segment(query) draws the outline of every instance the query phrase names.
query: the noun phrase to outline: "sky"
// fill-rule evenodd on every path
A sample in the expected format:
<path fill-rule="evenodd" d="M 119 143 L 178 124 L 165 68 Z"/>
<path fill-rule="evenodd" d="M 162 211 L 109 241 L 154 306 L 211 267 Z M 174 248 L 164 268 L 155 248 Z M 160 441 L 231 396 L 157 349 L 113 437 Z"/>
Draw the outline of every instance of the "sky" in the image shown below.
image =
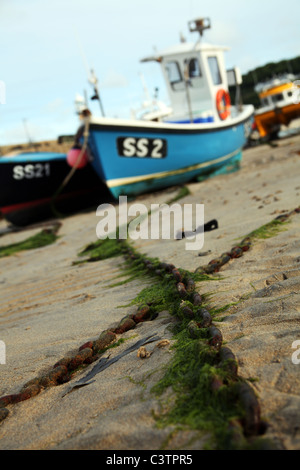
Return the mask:
<path fill-rule="evenodd" d="M 94 92 L 88 80 L 89 72 L 93 68 L 96 74 L 105 117 L 130 117 L 130 111 L 139 107 L 145 96 L 140 74 L 144 77 L 150 95 L 153 96 L 155 87 L 159 89 L 158 99 L 168 101 L 159 65 L 154 62 L 141 64 L 140 59 L 162 49 L 179 43 L 180 34 L 184 35 L 187 41 L 196 42 L 199 37 L 198 33 L 189 33 L 188 22 L 200 17 L 210 17 L 212 27 L 204 33 L 203 41 L 231 47 L 225 54 L 226 68 L 239 66 L 243 73 L 270 62 L 293 58 L 300 55 L 300 0 L 225 0 L 138 0 L 0 0 L 0 146 L 34 141 L 55 140 L 60 135 L 75 134 L 79 123 L 75 110 L 75 94 L 88 96 L 90 108 L 94 115 L 101 115 L 98 101 L 89 101 Z"/>

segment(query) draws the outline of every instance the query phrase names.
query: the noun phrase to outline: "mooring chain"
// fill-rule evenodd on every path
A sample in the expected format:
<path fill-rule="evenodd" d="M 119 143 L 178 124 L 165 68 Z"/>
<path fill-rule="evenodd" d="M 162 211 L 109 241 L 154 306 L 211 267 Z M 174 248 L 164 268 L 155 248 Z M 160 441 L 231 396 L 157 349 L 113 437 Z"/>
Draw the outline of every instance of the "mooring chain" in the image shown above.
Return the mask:
<path fill-rule="evenodd" d="M 241 423 L 230 422 L 233 434 L 239 434 L 239 427 L 242 425 L 245 436 L 254 436 L 263 434 L 266 429 L 266 423 L 261 420 L 260 406 L 254 390 L 249 384 L 238 377 L 238 364 L 234 354 L 228 347 L 223 346 L 223 339 L 221 331 L 212 322 L 212 318 L 207 309 L 202 307 L 202 297 L 195 289 L 195 281 L 190 277 L 184 276 L 173 264 L 165 263 L 154 264 L 152 260 L 136 252 L 123 240 L 118 240 L 122 245 L 122 250 L 127 259 L 134 261 L 138 259 L 143 262 L 146 271 L 160 277 L 165 275 L 172 276 L 176 286 L 178 309 L 183 316 L 190 320 L 187 327 L 190 337 L 195 339 L 199 337 L 199 332 L 205 328 L 208 334 L 208 345 L 218 351 L 218 367 L 225 367 L 236 382 L 235 393 L 245 413 Z M 117 325 L 103 331 L 96 340 L 89 341 L 80 346 L 76 352 L 59 360 L 48 373 L 33 379 L 26 383 L 18 393 L 4 396 L 0 398 L 0 423 L 9 415 L 9 411 L 6 407 L 26 400 L 35 396 L 48 387 L 63 384 L 71 380 L 80 367 L 93 363 L 112 345 L 117 341 L 118 336 L 134 328 L 138 323 L 155 319 L 156 315 L 149 304 L 138 307 L 136 312 L 123 317 Z M 210 261 L 208 265 L 198 268 L 195 272 L 209 274 L 216 272 L 231 259 L 241 257 L 244 251 L 249 250 L 252 242 L 250 237 L 245 237 L 241 243 L 219 257 Z M 300 212 L 300 207 L 275 219 L 283 222 L 287 220 L 289 216 Z M 223 381 L 216 379 L 211 384 L 212 392 L 224 385 Z M 198 308 L 196 321 L 194 310 L 190 308 L 189 303 Z"/>
<path fill-rule="evenodd" d="M 247 236 L 237 245 L 233 247 L 230 251 L 222 254 L 217 258 L 210 261 L 207 265 L 198 267 L 195 272 L 199 273 L 212 274 L 218 272 L 222 266 L 229 262 L 232 259 L 241 257 L 245 251 L 248 251 L 251 246 L 252 242 L 251 236 Z M 274 221 L 283 222 L 287 221 L 289 217 L 295 214 L 300 214 L 300 207 L 299 207 L 285 214 L 280 215 L 275 218 Z"/>
<path fill-rule="evenodd" d="M 238 364 L 234 354 L 228 347 L 223 346 L 223 338 L 220 329 L 213 325 L 212 317 L 206 308 L 202 307 L 203 300 L 200 294 L 195 291 L 195 284 L 194 280 L 170 263 L 159 262 L 158 265 L 124 244 L 124 253 L 127 259 L 134 261 L 139 260 L 143 262 L 147 271 L 152 272 L 160 278 L 166 276 L 168 280 L 171 274 L 174 280 L 178 297 L 175 301 L 177 304 L 177 311 L 189 321 L 187 328 L 191 338 L 195 339 L 201 337 L 201 329 L 206 329 L 208 338 L 208 343 L 210 347 L 217 351 L 218 362 L 217 367 L 225 369 L 229 373 L 231 380 L 236 381 L 235 393 L 240 404 L 244 410 L 244 416 L 241 422 L 230 422 L 229 425 L 232 429 L 232 434 L 239 434 L 241 425 L 242 426 L 245 437 L 261 435 L 266 431 L 266 424 L 261 418 L 260 406 L 258 400 L 254 391 L 250 385 L 238 377 Z M 211 384 L 211 389 L 213 393 L 222 386 L 227 384 L 220 379 L 215 377 Z M 151 304 L 140 308 L 149 315 L 151 311 Z M 193 308 L 190 307 L 191 303 L 196 309 L 196 316 Z"/>

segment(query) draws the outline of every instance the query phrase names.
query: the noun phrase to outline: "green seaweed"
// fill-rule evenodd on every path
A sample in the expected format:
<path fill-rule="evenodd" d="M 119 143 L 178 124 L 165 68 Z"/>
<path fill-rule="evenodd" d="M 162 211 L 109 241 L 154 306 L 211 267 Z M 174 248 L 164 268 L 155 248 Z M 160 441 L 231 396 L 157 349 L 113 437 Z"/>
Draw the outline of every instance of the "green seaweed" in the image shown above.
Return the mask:
<path fill-rule="evenodd" d="M 58 238 L 57 233 L 57 228 L 53 229 L 44 229 L 38 233 L 28 238 L 23 241 L 5 246 L 0 247 L 0 257 L 10 256 L 18 252 L 27 250 L 31 250 L 46 246 L 55 242 Z"/>
<path fill-rule="evenodd" d="M 182 186 L 179 190 L 178 194 L 166 202 L 166 204 L 171 204 L 178 201 L 179 200 L 185 197 L 190 194 L 190 191 L 188 187 L 184 186 Z"/>
<path fill-rule="evenodd" d="M 228 372 L 218 367 L 217 352 L 208 346 L 205 337 L 201 339 L 191 339 L 185 327 L 175 335 L 174 355 L 162 379 L 152 388 L 152 392 L 159 397 L 170 388 L 175 392 L 175 399 L 171 407 L 167 407 L 167 411 L 156 417 L 158 426 L 164 427 L 170 425 L 176 425 L 180 424 L 191 429 L 207 433 L 208 438 L 207 447 L 221 449 L 230 449 L 235 445 L 231 443 L 231 432 L 229 426 L 229 422 L 242 418 L 243 412 L 236 399 L 233 384 L 237 382 L 232 381 Z M 212 382 L 216 377 L 222 380 L 226 385 L 222 386 L 217 390 L 213 391 L 211 386 Z M 239 442 L 238 446 L 244 445 L 244 442 Z M 202 335 L 205 336 L 205 330 Z"/>
<path fill-rule="evenodd" d="M 286 220 L 274 219 L 273 220 L 266 224 L 253 231 L 247 235 L 251 240 L 260 239 L 265 239 L 270 238 L 275 236 L 280 232 L 287 230 L 288 229 L 284 226 L 290 221 Z"/>
<path fill-rule="evenodd" d="M 109 238 L 105 239 L 101 239 L 96 241 L 97 242 L 92 243 L 87 246 L 80 252 L 78 256 L 82 257 L 84 256 L 88 256 L 88 259 L 82 262 L 93 262 L 110 258 L 116 257 L 122 255 L 122 253 L 120 249 L 120 245 L 117 239 Z"/>

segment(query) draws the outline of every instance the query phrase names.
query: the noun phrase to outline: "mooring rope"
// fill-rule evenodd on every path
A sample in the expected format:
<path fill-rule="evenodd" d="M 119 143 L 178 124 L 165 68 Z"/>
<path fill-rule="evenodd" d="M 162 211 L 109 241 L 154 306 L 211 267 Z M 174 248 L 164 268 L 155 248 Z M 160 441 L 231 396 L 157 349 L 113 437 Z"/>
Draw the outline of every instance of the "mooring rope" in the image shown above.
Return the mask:
<path fill-rule="evenodd" d="M 89 130 L 90 120 L 90 116 L 86 116 L 84 119 L 84 130 L 82 136 L 83 134 L 83 143 L 79 154 L 74 165 L 63 181 L 59 187 L 53 195 L 51 199 L 51 208 L 55 215 L 60 215 L 56 209 L 55 210 L 54 204 L 57 198 L 62 191 L 66 186 L 75 173 L 79 166 L 88 145 Z"/>

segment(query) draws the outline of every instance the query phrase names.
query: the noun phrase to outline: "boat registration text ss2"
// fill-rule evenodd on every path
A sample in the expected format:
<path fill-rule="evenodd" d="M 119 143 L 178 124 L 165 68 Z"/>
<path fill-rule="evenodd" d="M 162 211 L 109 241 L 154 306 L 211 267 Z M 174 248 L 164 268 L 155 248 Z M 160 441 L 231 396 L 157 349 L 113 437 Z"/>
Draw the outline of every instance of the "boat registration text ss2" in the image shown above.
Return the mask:
<path fill-rule="evenodd" d="M 17 180 L 37 178 L 41 178 L 50 176 L 50 164 L 48 163 L 43 164 L 41 163 L 31 164 L 29 163 L 25 165 L 15 165 L 13 168 L 13 178 Z"/>
<path fill-rule="evenodd" d="M 167 142 L 165 139 L 155 138 L 155 139 L 139 137 L 118 137 L 117 140 L 117 147 L 119 156 L 124 157 L 135 157 L 142 158 L 146 157 L 153 158 L 157 159 L 166 157 L 167 153 Z"/>

